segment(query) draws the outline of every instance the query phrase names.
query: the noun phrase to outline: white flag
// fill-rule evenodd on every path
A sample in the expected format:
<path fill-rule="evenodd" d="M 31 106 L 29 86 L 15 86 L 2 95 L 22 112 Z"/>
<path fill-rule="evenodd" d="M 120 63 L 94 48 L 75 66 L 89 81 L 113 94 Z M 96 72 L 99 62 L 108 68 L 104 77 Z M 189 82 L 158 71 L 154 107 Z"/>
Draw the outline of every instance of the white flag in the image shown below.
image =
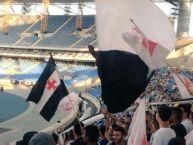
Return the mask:
<path fill-rule="evenodd" d="M 174 79 L 176 83 L 181 95 L 183 99 L 185 99 L 193 97 L 189 92 L 189 90 L 193 89 L 193 82 L 188 78 L 183 75 L 178 74 L 178 76 L 174 73 L 172 73 Z"/>
<path fill-rule="evenodd" d="M 167 56 L 170 52 L 170 51 L 162 46 L 162 45 L 147 38 L 139 28 L 133 21 L 131 21 L 133 24 L 134 25 L 132 30 L 129 32 L 127 32 L 123 33 L 123 38 L 136 52 L 139 56 L 146 64 L 149 68 L 154 69 L 159 68 L 164 66 L 164 61 Z"/>
<path fill-rule="evenodd" d="M 122 38 L 122 34 L 131 30 L 132 26 L 129 19 L 133 19 L 138 26 L 140 30 L 143 30 L 143 32 L 148 39 L 159 44 L 171 52 L 175 47 L 176 41 L 176 37 L 172 26 L 167 17 L 154 3 L 149 0 L 96 0 L 96 9 L 97 13 L 96 17 L 97 31 L 98 44 L 99 50 L 103 51 L 112 50 L 117 50 L 126 51 L 137 54 Z"/>
<path fill-rule="evenodd" d="M 71 93 L 67 96 L 62 99 L 59 104 L 59 107 L 57 107 L 65 112 L 69 112 L 73 111 L 73 109 L 77 108 L 82 99 L 78 96 L 79 95 L 74 92 Z"/>
<path fill-rule="evenodd" d="M 98 48 L 99 50 L 94 57 L 96 58 L 97 65 L 99 77 L 101 81 L 102 87 L 102 91 L 101 95 L 106 105 L 109 112 L 114 113 L 123 111 L 135 101 L 144 90 L 150 79 L 148 76 L 148 72 L 151 72 L 149 68 L 144 62 L 137 54 L 136 50 L 126 43 L 122 37 L 125 32 L 129 32 L 132 28 L 130 19 L 133 19 L 138 26 L 140 30 L 143 30 L 144 35 L 150 40 L 166 48 L 167 53 L 173 50 L 175 46 L 176 42 L 175 34 L 173 29 L 166 15 L 155 5 L 149 0 L 96 0 L 96 24 L 97 32 Z M 151 64 L 149 66 L 155 68 Z"/>
<path fill-rule="evenodd" d="M 128 133 L 129 138 L 128 139 L 128 145 L 147 145 L 147 141 L 146 128 L 146 118 L 145 109 L 146 111 L 145 106 L 145 98 L 143 98 L 140 103 L 137 109 L 134 114 L 130 127 Z"/>

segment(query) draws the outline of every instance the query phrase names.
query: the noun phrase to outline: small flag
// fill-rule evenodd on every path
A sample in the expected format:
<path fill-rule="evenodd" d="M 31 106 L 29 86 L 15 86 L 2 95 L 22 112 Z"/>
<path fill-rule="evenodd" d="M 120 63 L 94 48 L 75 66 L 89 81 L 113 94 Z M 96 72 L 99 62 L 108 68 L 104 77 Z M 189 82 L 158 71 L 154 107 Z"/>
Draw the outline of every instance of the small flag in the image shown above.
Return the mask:
<path fill-rule="evenodd" d="M 148 145 L 147 141 L 146 128 L 146 118 L 145 109 L 146 111 L 145 106 L 145 98 L 143 98 L 140 103 L 137 109 L 134 114 L 130 127 L 128 133 L 128 145 Z"/>
<path fill-rule="evenodd" d="M 182 79 L 187 90 L 191 90 L 193 87 L 193 82 L 187 77 L 183 75 L 179 75 Z"/>
<path fill-rule="evenodd" d="M 172 74 L 178 88 L 183 99 L 185 99 L 193 97 L 190 93 L 189 90 L 191 90 L 193 87 L 193 82 L 188 78 L 183 75 L 178 74 L 178 77 L 177 74 L 173 73 Z"/>
<path fill-rule="evenodd" d="M 58 108 L 64 111 L 65 112 L 70 112 L 75 108 L 77 108 L 79 104 L 82 100 L 78 95 L 77 93 L 73 92 L 71 93 L 60 101 Z"/>
<path fill-rule="evenodd" d="M 45 120 L 50 121 L 51 117 L 52 118 L 56 111 L 59 103 L 61 99 L 67 95 L 68 95 L 68 92 L 64 83 L 63 80 L 60 79 L 58 72 L 56 68 L 56 65 L 54 60 L 51 56 L 43 72 L 36 83 L 33 87 L 27 99 L 27 101 L 31 101 L 37 104 L 37 108 L 40 114 Z"/>

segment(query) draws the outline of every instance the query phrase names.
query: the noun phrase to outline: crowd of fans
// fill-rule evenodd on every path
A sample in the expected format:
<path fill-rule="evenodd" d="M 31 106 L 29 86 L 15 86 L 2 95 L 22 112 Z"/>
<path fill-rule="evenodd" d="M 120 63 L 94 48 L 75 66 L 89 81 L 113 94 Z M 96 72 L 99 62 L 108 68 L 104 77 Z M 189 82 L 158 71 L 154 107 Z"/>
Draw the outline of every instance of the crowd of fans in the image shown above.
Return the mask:
<path fill-rule="evenodd" d="M 175 81 L 173 77 L 172 72 L 175 72 L 176 74 L 180 74 L 185 76 L 191 80 L 193 83 L 193 72 L 192 70 L 183 68 L 184 69 L 178 68 L 172 68 L 164 67 L 157 70 L 151 79 L 150 83 L 148 85 L 144 94 L 143 94 L 146 98 L 148 102 L 168 102 L 168 101 L 181 99 L 181 95 Z M 85 92 L 90 94 L 95 97 L 100 98 L 101 92 L 101 87 L 98 83 L 97 85 L 93 86 L 90 87 L 85 89 Z"/>
<path fill-rule="evenodd" d="M 159 69 L 158 69 L 153 76 L 148 86 L 147 87 L 144 95 L 148 98 L 148 102 L 161 102 L 159 101 L 165 102 L 173 100 L 176 100 L 181 98 L 181 95 L 173 77 L 172 72 L 176 72 L 174 73 L 179 74 L 186 76 L 187 77 L 193 82 L 193 71 L 189 69 L 179 68 L 172 68 L 164 67 Z"/>
<path fill-rule="evenodd" d="M 58 135 L 55 133 L 50 134 L 46 133 L 31 131 L 24 134 L 23 139 L 17 142 L 16 145 L 129 145 L 127 141 L 129 137 L 128 131 L 132 120 L 133 115 L 128 112 L 120 113 L 115 115 L 111 114 L 106 111 L 102 111 L 105 117 L 104 119 L 98 121 L 94 124 L 89 125 L 85 125 L 81 122 L 74 123 L 73 129 L 67 132 Z M 146 110 L 146 129 L 148 145 L 193 145 L 193 113 L 191 104 L 181 104 L 177 106 L 172 106 L 162 105 L 158 106 L 153 112 L 150 108 Z"/>
<path fill-rule="evenodd" d="M 90 125 L 85 125 L 80 122 L 75 123 L 72 130 L 68 132 L 59 135 L 55 133 L 50 134 L 46 133 L 31 131 L 24 134 L 23 139 L 17 142 L 16 145 L 131 145 L 127 143 L 129 136 L 128 132 L 136 107 L 132 105 L 131 109 L 127 110 L 124 112 L 116 114 L 111 114 L 106 111 L 102 111 L 105 117 L 104 119 L 98 121 L 94 124 Z M 192 104 L 184 104 L 182 102 L 177 105 L 172 106 L 168 105 L 160 105 L 155 108 L 151 106 L 147 106 L 146 115 L 146 130 L 148 145 L 193 145 L 193 108 Z M 172 75 L 171 72 L 173 72 L 187 76 L 191 80 L 193 81 L 193 72 L 189 70 L 182 69 L 176 68 L 172 70 L 169 68 L 162 68 L 157 70 L 146 89 L 144 96 L 145 96 L 148 102 L 160 102 L 158 101 L 166 102 L 180 98 L 180 94 Z M 95 86 L 91 89 L 100 89 L 100 86 Z M 88 88 L 85 92 L 90 91 Z"/>

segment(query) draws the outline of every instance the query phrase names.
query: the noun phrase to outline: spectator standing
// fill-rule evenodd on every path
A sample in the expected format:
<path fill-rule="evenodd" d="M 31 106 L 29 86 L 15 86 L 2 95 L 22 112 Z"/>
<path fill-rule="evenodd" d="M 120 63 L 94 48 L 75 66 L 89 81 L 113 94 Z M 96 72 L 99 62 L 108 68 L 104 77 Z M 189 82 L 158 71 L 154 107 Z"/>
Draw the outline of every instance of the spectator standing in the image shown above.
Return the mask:
<path fill-rule="evenodd" d="M 125 139 L 125 131 L 123 127 L 117 126 L 113 128 L 113 138 L 112 136 L 113 140 L 113 141 L 110 142 L 106 145 L 127 145 L 127 143 Z"/>
<path fill-rule="evenodd" d="M 192 122 L 190 118 L 191 110 L 191 104 L 181 104 L 178 106 L 182 109 L 183 115 L 183 119 L 181 124 L 185 126 L 184 127 L 186 128 L 187 135 L 192 129 L 193 131 L 193 126 Z"/>
<path fill-rule="evenodd" d="M 168 106 L 164 105 L 163 105 L 159 107 L 158 107 L 156 115 L 156 119 L 159 124 L 159 128 L 155 133 L 154 135 L 152 144 L 155 145 L 168 145 L 168 143 L 172 137 L 173 138 L 177 136 L 176 135 L 174 131 L 170 128 L 169 127 L 169 120 L 171 116 L 171 110 Z"/>
<path fill-rule="evenodd" d="M 99 131 L 98 127 L 97 127 L 94 125 L 89 125 L 85 127 L 83 133 L 83 137 L 84 135 L 83 139 L 85 144 L 88 145 L 98 145 L 97 140 L 98 142 L 99 135 Z"/>
<path fill-rule="evenodd" d="M 73 132 L 75 140 L 70 144 L 72 145 L 85 145 L 83 139 L 82 134 L 82 130 L 83 124 L 80 122 L 78 122 L 74 124 Z"/>
<path fill-rule="evenodd" d="M 105 135 L 106 131 L 106 126 L 105 125 L 101 125 L 99 128 L 100 132 L 100 136 L 99 143 L 101 145 L 105 145 L 109 142 L 108 141 Z"/>

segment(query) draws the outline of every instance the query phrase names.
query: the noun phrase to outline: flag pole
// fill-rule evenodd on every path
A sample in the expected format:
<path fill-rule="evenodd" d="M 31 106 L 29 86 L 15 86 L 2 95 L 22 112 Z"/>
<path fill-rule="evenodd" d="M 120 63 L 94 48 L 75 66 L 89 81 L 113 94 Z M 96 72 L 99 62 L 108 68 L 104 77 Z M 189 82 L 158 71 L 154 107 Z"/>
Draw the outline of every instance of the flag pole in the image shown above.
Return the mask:
<path fill-rule="evenodd" d="M 53 59 L 51 52 L 49 53 L 50 57 L 52 57 Z"/>
<path fill-rule="evenodd" d="M 169 102 L 155 102 L 146 104 L 149 106 L 152 106 L 157 105 L 155 106 L 160 105 L 166 104 L 169 105 L 175 104 L 173 105 L 178 104 L 183 104 L 192 103 L 193 102 L 193 98 L 189 98 L 191 99 L 183 99 Z"/>
<path fill-rule="evenodd" d="M 144 33 L 140 30 L 138 26 L 134 21 L 132 18 L 129 19 L 130 21 L 134 26 L 137 30 L 136 31 L 140 32 L 144 38 L 147 38 Z"/>

